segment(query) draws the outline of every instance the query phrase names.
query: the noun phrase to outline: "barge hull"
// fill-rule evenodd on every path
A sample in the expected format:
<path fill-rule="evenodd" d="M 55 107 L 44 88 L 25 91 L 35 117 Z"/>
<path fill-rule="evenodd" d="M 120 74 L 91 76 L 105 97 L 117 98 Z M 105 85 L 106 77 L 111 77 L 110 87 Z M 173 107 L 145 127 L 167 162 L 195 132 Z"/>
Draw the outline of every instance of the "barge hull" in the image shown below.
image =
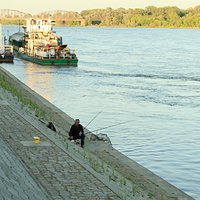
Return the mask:
<path fill-rule="evenodd" d="M 41 65 L 51 65 L 64 66 L 68 65 L 69 67 L 70 65 L 77 66 L 78 60 L 79 59 L 55 59 L 57 58 L 53 59 L 47 59 L 35 57 L 29 56 L 25 54 L 17 53 L 17 57 L 21 58 L 28 61 Z"/>

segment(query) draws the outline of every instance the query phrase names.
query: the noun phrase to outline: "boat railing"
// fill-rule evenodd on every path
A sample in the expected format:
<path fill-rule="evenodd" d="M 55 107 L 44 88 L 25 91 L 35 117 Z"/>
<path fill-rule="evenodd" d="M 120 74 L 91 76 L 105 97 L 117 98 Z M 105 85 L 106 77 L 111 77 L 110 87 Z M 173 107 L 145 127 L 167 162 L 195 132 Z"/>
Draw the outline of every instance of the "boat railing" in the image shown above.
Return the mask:
<path fill-rule="evenodd" d="M 13 46 L 11 45 L 1 45 L 0 47 L 0 51 L 3 52 L 9 52 L 13 53 Z"/>

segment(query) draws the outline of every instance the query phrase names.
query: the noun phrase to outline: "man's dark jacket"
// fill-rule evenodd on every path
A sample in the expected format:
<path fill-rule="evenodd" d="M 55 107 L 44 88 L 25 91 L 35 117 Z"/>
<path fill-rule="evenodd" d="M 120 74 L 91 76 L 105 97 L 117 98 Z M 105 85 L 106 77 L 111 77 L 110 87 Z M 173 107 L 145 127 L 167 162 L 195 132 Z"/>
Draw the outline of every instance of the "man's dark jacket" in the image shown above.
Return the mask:
<path fill-rule="evenodd" d="M 82 132 L 83 135 L 84 133 L 83 126 L 80 124 L 79 123 L 77 127 L 76 124 L 73 124 L 71 127 L 69 134 L 70 138 L 72 136 L 74 140 L 79 139 L 80 139 L 80 137 L 79 133 Z"/>

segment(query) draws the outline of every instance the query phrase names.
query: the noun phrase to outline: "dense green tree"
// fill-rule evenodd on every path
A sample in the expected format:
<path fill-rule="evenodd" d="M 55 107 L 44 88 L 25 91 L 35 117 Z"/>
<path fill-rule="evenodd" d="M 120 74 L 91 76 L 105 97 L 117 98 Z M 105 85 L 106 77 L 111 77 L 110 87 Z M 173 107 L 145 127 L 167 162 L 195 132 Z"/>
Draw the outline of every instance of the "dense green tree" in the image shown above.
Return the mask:
<path fill-rule="evenodd" d="M 33 17 L 46 18 L 51 17 L 51 19 L 56 21 L 56 25 L 80 25 L 81 23 L 80 19 L 85 19 L 85 25 L 88 26 L 92 25 L 94 21 L 98 22 L 98 26 L 113 26 L 136 27 L 183 27 L 200 28 L 200 5 L 195 7 L 184 10 L 180 9 L 177 7 L 161 7 L 149 6 L 144 9 L 137 8 L 135 9 L 131 8 L 127 9 L 123 8 L 114 9 L 110 8 L 103 9 L 99 9 L 83 10 L 81 13 L 64 11 L 50 12 L 44 12 L 39 14 Z M 8 17 L 4 19 L 0 17 L 1 23 L 6 24 L 6 23 L 10 24 L 18 22 L 17 18 L 13 19 Z"/>
<path fill-rule="evenodd" d="M 101 21 L 100 25 L 105 26 L 115 26 L 138 27 L 193 27 L 200 27 L 200 19 L 199 21 L 200 13 L 200 6 L 198 6 L 193 9 L 182 10 L 177 7 L 162 7 L 158 8 L 154 6 L 149 6 L 144 9 L 138 9 L 140 8 L 132 9 L 126 9 L 122 8 L 116 9 L 109 8 L 105 9 L 97 9 L 85 10 L 80 13 L 83 18 L 86 19 L 88 25 L 90 25 L 92 20 L 97 20 L 97 19 Z"/>

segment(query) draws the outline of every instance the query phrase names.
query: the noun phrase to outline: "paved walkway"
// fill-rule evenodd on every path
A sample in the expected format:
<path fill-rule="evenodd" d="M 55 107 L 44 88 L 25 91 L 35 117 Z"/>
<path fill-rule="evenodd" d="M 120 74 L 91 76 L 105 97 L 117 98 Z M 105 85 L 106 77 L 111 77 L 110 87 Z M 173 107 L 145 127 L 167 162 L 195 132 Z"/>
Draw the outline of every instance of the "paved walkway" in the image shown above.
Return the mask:
<path fill-rule="evenodd" d="M 69 154 L 65 152 L 58 146 L 43 134 L 30 120 L 26 120 L 26 117 L 19 113 L 20 111 L 15 109 L 14 105 L 10 105 L 4 100 L 0 99 L 0 152 L 1 150 L 0 163 L 1 170 L 0 173 L 0 197 L 7 200 L 11 199 L 15 200 L 22 199 L 54 199 L 59 200 L 63 199 L 94 200 L 117 200 L 121 199 L 79 163 L 72 158 Z M 38 145 L 33 145 L 33 137 L 37 135 L 41 137 L 42 144 Z"/>
<path fill-rule="evenodd" d="M 0 199 L 3 200 L 7 200 L 11 199 L 18 200 L 25 200 L 29 199 L 36 200 L 47 200 L 49 199 L 47 194 L 40 188 L 30 175 L 25 168 L 14 154 L 0 138 L 0 191 Z"/>

